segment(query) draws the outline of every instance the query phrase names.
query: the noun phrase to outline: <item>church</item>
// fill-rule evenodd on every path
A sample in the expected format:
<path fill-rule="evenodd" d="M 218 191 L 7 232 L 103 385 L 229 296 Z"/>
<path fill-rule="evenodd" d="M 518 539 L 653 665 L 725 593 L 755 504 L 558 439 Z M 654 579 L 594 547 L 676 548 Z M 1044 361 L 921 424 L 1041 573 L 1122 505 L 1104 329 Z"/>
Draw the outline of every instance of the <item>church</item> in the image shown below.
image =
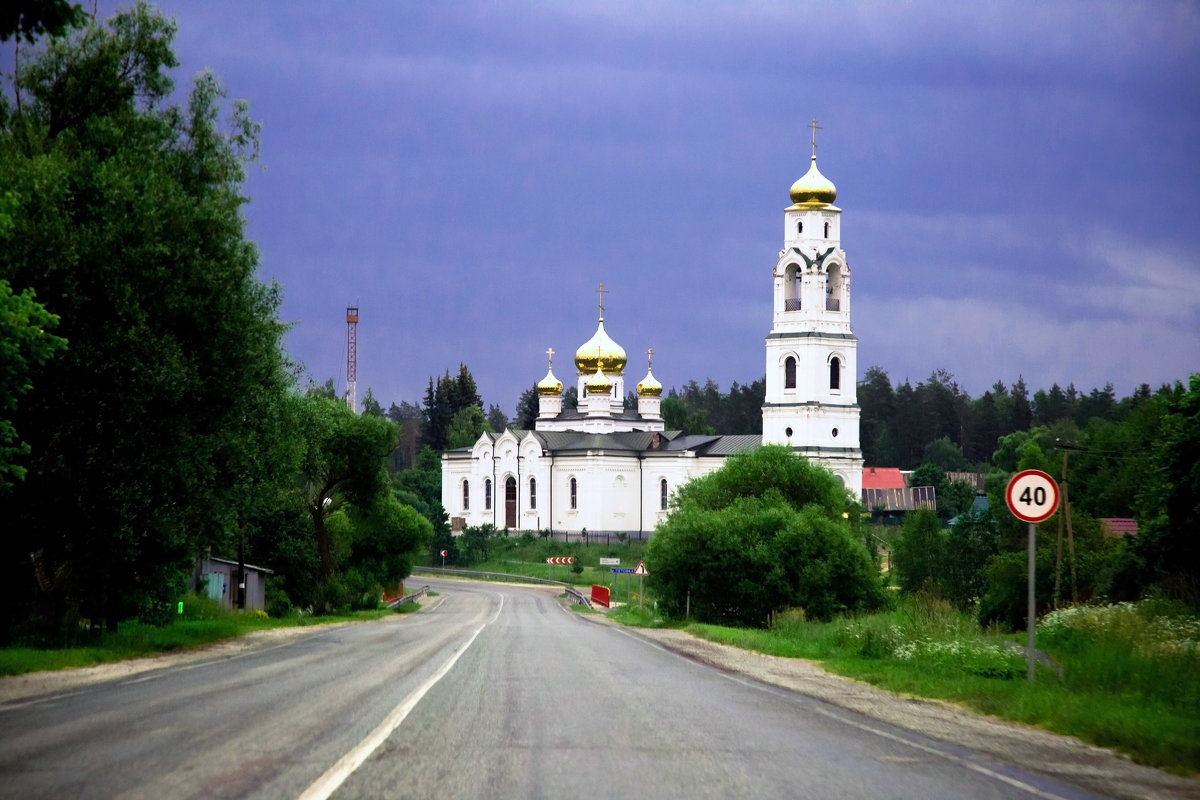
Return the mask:
<path fill-rule="evenodd" d="M 546 376 L 536 385 L 540 410 L 533 430 L 507 429 L 500 433 L 486 432 L 471 446 L 442 453 L 442 502 L 457 533 L 464 526 L 490 525 L 511 531 L 550 531 L 563 535 L 623 534 L 644 540 L 668 514 L 671 493 L 685 482 L 720 468 L 728 456 L 766 444 L 782 444 L 834 473 L 855 497 L 861 496 L 863 464 L 859 439 L 859 409 L 856 396 L 856 340 L 850 322 L 850 269 L 840 242 L 840 208 L 833 205 L 837 189 L 817 168 L 814 119 L 811 168 L 790 187 L 791 205 L 784 210 L 784 242 L 770 276 L 773 290 L 772 327 L 765 340 L 766 375 L 762 435 L 687 435 L 666 429 L 660 411 L 663 387 L 653 376 L 649 350 L 646 375 L 636 385 L 637 409 L 624 408 L 627 353 L 604 329 L 602 283 L 599 319 L 595 334 L 574 352 L 578 407 L 564 408 L 562 382 L 555 377 L 551 349 Z"/>

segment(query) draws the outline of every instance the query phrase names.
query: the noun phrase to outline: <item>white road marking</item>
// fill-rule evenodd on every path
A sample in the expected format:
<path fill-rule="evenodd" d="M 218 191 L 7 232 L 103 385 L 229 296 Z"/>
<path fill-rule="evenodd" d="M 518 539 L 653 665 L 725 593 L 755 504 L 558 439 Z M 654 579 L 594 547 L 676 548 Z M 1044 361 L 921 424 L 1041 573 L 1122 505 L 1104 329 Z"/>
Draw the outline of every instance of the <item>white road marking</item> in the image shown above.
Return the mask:
<path fill-rule="evenodd" d="M 299 800 L 327 800 L 344 782 L 395 730 L 423 698 L 450 670 L 469 648 L 484 629 L 498 618 L 504 603 L 504 595 L 498 595 L 500 603 L 492 617 L 475 630 L 467 640 L 441 668 L 420 686 L 401 701 L 374 730 L 311 785 L 300 795 Z"/>

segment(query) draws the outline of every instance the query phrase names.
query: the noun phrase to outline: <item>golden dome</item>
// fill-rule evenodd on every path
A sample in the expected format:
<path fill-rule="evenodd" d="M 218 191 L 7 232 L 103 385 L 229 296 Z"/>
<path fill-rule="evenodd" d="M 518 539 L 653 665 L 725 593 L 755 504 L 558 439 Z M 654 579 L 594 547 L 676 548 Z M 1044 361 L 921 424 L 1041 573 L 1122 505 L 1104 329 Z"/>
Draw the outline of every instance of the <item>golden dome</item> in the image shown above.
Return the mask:
<path fill-rule="evenodd" d="M 554 396 L 561 395 L 563 391 L 563 384 L 552 374 L 552 369 L 548 369 L 547 375 L 536 385 L 537 394 L 540 396 Z"/>
<path fill-rule="evenodd" d="M 660 397 L 663 390 L 662 384 L 657 381 L 652 374 L 649 368 L 647 374 L 642 381 L 638 383 L 636 389 L 638 396 L 653 397 Z"/>
<path fill-rule="evenodd" d="M 587 342 L 580 346 L 575 355 L 575 362 L 579 375 L 587 375 L 598 371 L 602 362 L 610 367 L 610 372 L 615 375 L 623 375 L 623 369 L 627 362 L 626 354 L 623 348 L 610 338 L 604 329 L 602 316 L 596 332 Z"/>
<path fill-rule="evenodd" d="M 821 174 L 817 167 L 815 154 L 813 154 L 808 172 L 791 186 L 790 197 L 795 205 L 814 207 L 832 204 L 836 198 L 836 186 Z"/>
<path fill-rule="evenodd" d="M 603 360 L 601 360 L 592 378 L 589 379 L 585 385 L 588 394 L 609 394 L 612 388 L 612 383 L 603 372 L 602 368 Z"/>

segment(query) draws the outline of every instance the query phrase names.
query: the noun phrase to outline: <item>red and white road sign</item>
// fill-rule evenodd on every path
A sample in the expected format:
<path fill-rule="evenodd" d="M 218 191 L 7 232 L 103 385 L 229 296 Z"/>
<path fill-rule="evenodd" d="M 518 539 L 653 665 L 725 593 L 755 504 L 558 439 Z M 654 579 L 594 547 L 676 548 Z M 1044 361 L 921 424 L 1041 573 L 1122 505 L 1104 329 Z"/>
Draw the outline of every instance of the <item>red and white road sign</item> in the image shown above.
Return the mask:
<path fill-rule="evenodd" d="M 441 557 L 446 557 L 448 554 L 448 550 L 443 549 L 440 552 Z"/>
<path fill-rule="evenodd" d="M 573 564 L 575 560 L 574 557 L 549 557 L 545 560 L 547 564 Z"/>
<path fill-rule="evenodd" d="M 633 573 L 635 575 L 641 576 L 645 576 L 650 575 L 645 565 L 644 561 L 639 561 Z"/>
<path fill-rule="evenodd" d="M 1044 472 L 1037 470 L 1024 470 L 1013 476 L 1007 487 L 1005 497 L 1009 509 L 1018 519 L 1030 523 L 1040 523 L 1054 514 L 1059 504 L 1059 488 L 1053 478 Z"/>

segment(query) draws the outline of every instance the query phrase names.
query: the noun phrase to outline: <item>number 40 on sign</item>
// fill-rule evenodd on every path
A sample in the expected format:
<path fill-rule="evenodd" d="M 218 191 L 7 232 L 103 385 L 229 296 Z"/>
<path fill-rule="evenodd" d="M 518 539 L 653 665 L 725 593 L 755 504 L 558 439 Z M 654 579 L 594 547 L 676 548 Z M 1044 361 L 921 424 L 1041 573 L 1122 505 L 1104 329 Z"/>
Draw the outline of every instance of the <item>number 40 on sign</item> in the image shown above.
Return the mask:
<path fill-rule="evenodd" d="M 1038 523 L 1047 519 L 1055 513 L 1059 504 L 1059 488 L 1053 478 L 1044 472 L 1037 470 L 1025 470 L 1014 475 L 1007 486 L 1006 499 L 1009 510 L 1020 520 L 1031 523 Z"/>

